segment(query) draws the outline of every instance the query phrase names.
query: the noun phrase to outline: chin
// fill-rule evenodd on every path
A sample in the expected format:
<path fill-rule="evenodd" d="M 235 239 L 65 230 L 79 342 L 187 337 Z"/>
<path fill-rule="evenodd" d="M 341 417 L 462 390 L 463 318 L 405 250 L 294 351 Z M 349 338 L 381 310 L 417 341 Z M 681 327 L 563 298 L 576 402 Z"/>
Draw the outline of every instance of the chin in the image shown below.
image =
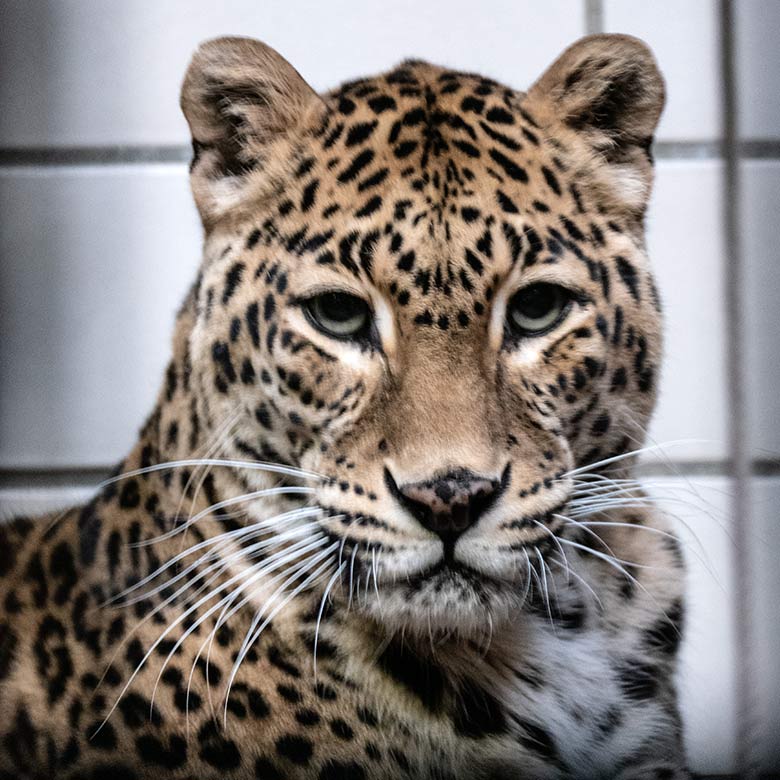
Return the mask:
<path fill-rule="evenodd" d="M 516 619 L 525 599 L 526 586 L 518 582 L 498 580 L 460 563 L 440 560 L 437 564 L 406 579 L 380 585 L 377 589 L 358 600 L 357 608 L 391 633 L 401 632 L 405 635 L 417 635 L 431 640 L 455 636 L 477 641 L 490 637 L 497 628 Z"/>

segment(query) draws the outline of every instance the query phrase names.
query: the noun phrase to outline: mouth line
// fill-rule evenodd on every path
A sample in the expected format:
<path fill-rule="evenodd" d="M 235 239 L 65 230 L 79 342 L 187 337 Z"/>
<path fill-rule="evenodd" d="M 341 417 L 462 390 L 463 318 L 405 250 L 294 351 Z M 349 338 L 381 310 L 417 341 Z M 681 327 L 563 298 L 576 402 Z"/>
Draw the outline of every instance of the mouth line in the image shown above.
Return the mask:
<path fill-rule="evenodd" d="M 404 582 L 405 587 L 417 587 L 441 575 L 448 575 L 453 579 L 457 578 L 481 589 L 489 585 L 500 586 L 502 582 L 466 564 L 444 557 L 436 563 L 409 576 Z"/>

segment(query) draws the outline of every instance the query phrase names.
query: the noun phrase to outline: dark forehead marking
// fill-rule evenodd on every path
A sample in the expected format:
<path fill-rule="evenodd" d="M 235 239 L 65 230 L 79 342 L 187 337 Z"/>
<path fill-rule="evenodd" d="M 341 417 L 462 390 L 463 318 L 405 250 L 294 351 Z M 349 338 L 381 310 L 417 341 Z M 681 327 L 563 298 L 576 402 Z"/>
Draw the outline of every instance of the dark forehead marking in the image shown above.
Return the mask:
<path fill-rule="evenodd" d="M 566 169 L 566 149 L 536 135 L 537 122 L 520 105 L 523 96 L 485 78 L 409 60 L 385 75 L 352 81 L 325 97 L 330 110 L 315 136 L 326 157 L 301 150 L 291 191 L 280 204 L 278 225 L 263 225 L 270 242 L 322 265 L 335 266 L 375 282 L 377 252 L 390 255 L 387 280 L 390 295 L 403 307 L 435 293 L 453 299 L 454 309 L 435 313 L 413 305 L 411 313 L 418 324 L 435 324 L 442 329 L 469 322 L 469 315 L 480 316 L 500 280 L 485 270 L 499 258 L 528 265 L 557 263 L 568 252 L 587 265 L 591 277 L 609 294 L 609 271 L 603 263 L 590 259 L 584 249 L 604 243 L 604 231 L 592 222 L 577 223 L 584 206 L 581 193 L 558 179 Z M 333 227 L 314 234 L 296 215 L 316 210 Z M 613 260 L 617 274 L 629 289 L 638 289 L 629 265 Z M 434 241 L 428 253 L 408 230 L 419 226 Z M 286 234 L 287 215 L 298 220 L 296 228 Z M 261 240 L 255 230 L 246 242 L 249 249 Z M 250 336 L 255 337 L 253 312 L 247 312 Z M 451 228 L 455 223 L 470 229 L 456 234 Z M 449 251 L 436 252 L 437 243 Z M 232 279 L 225 280 L 229 295 Z M 337 226 L 344 219 L 346 230 Z"/>

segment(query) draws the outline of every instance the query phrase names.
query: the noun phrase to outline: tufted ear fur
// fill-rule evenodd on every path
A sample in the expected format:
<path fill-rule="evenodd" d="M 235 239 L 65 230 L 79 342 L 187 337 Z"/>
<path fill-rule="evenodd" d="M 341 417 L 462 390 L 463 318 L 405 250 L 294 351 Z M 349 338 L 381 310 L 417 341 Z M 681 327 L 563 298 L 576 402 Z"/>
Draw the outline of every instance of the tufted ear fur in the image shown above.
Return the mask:
<path fill-rule="evenodd" d="M 291 165 L 291 154 L 279 154 L 285 142 L 288 146 L 302 129 L 314 123 L 323 105 L 321 99 L 292 66 L 272 48 L 257 40 L 237 37 L 223 37 L 204 42 L 195 52 L 182 85 L 180 104 L 190 127 L 193 146 L 191 181 L 194 197 L 206 228 L 241 201 L 249 192 L 273 186 L 273 180 L 285 176 L 285 165 Z"/>
<path fill-rule="evenodd" d="M 629 208 L 643 211 L 648 197 L 652 176 L 651 142 L 664 104 L 665 95 L 664 82 L 651 51 L 641 40 L 627 35 L 603 34 L 585 37 L 565 50 L 532 87 L 527 96 L 528 106 L 544 124 L 560 122 L 584 136 L 602 166 L 605 161 L 611 165 L 605 185 L 618 188 L 614 192 Z"/>

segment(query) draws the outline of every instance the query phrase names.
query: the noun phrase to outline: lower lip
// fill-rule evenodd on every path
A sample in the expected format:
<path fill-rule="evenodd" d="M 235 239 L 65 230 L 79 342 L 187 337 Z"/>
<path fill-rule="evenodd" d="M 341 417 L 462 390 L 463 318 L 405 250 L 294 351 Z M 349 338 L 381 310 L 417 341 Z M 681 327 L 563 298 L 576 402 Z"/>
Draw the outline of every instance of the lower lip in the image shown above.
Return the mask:
<path fill-rule="evenodd" d="M 490 583 L 500 584 L 494 578 L 484 573 L 462 563 L 456 562 L 452 560 L 443 558 L 435 565 L 410 576 L 409 583 L 430 581 L 438 576 L 448 575 L 466 580 L 477 580 L 481 586 Z"/>

